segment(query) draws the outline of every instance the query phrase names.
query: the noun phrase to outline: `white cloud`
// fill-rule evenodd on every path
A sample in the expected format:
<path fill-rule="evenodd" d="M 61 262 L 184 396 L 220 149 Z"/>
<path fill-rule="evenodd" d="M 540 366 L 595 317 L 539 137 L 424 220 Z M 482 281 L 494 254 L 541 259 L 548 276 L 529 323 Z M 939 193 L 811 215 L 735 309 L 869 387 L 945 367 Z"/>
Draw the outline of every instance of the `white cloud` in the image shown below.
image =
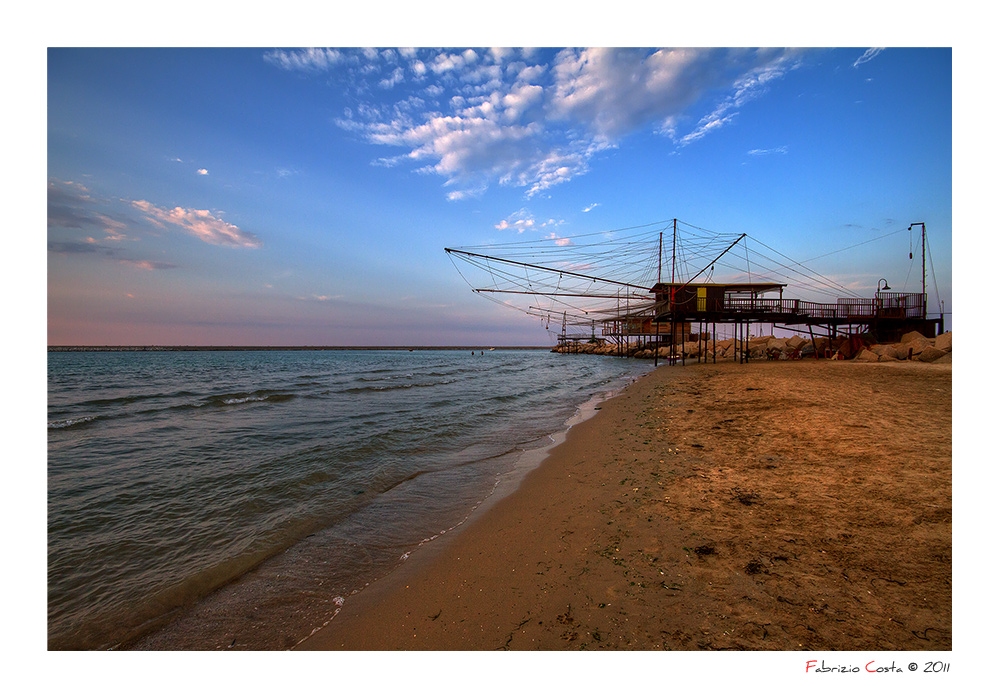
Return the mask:
<path fill-rule="evenodd" d="M 877 47 L 873 48 L 869 48 L 853 63 L 853 67 L 856 68 L 865 63 L 866 63 L 874 58 L 884 50 L 884 47 Z"/>
<path fill-rule="evenodd" d="M 442 53 L 433 58 L 429 68 L 435 73 L 439 74 L 457 70 L 465 64 L 466 59 L 463 55 Z"/>
<path fill-rule="evenodd" d="M 325 71 L 345 61 L 344 53 L 336 49 L 309 48 L 293 51 L 274 50 L 264 54 L 264 60 L 286 70 Z"/>
<path fill-rule="evenodd" d="M 208 173 L 207 169 L 202 168 L 202 169 L 197 170 L 197 174 L 200 175 L 208 175 Z"/>
<path fill-rule="evenodd" d="M 582 212 L 586 213 L 591 211 L 592 210 L 596 207 L 600 205 L 599 203 L 594 203 L 582 209 Z"/>
<path fill-rule="evenodd" d="M 268 52 L 264 59 L 280 68 L 305 72 L 326 71 L 332 81 L 342 81 L 345 94 L 363 95 L 367 102 L 356 101 L 335 124 L 375 144 L 405 151 L 373 160 L 380 166 L 412 163 L 416 171 L 445 177 L 446 198 L 459 200 L 478 195 L 492 184 L 522 188 L 529 198 L 586 173 L 593 157 L 638 132 L 658 133 L 682 148 L 734 122 L 742 105 L 761 96 L 772 82 L 797 67 L 799 51 L 771 49 L 597 49 L 538 51 L 502 49 L 411 49 L 389 52 L 319 49 Z M 371 102 L 378 86 L 410 94 L 392 104 Z"/>
<path fill-rule="evenodd" d="M 788 146 L 781 146 L 776 148 L 764 149 L 751 149 L 747 154 L 752 156 L 756 156 L 776 154 L 788 154 Z"/>
<path fill-rule="evenodd" d="M 258 248 L 261 244 L 260 240 L 253 235 L 241 230 L 236 226 L 220 219 L 207 210 L 189 210 L 178 207 L 171 209 L 160 208 L 146 201 L 132 201 L 131 204 L 146 215 L 147 220 L 161 227 L 170 224 L 176 226 L 209 244 L 236 247 Z"/>
<path fill-rule="evenodd" d="M 389 77 L 380 81 L 378 86 L 384 89 L 388 89 L 391 88 L 403 80 L 404 76 L 403 68 L 397 66 L 393 71 Z"/>
<path fill-rule="evenodd" d="M 527 230 L 535 228 L 536 222 L 534 217 L 530 212 L 525 209 L 521 209 L 494 226 L 499 230 L 505 230 L 511 228 L 515 228 L 520 234 Z"/>
<path fill-rule="evenodd" d="M 555 245 L 562 247 L 573 245 L 573 241 L 566 237 L 560 237 L 554 233 L 550 233 L 547 238 L 554 241 Z"/>

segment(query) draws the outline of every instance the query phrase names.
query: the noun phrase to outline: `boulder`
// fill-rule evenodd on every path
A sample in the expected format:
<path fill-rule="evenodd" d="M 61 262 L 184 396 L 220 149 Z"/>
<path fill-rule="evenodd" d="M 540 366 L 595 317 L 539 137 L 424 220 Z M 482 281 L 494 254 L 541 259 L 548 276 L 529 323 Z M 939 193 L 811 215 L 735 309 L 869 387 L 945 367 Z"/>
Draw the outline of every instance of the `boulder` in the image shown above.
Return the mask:
<path fill-rule="evenodd" d="M 950 331 L 937 336 L 934 340 L 934 347 L 949 353 L 952 348 L 952 332 Z"/>
<path fill-rule="evenodd" d="M 928 347 L 934 347 L 933 341 L 927 338 L 917 331 L 913 331 L 903 335 L 898 346 L 908 354 L 911 348 L 913 356 L 915 359 L 922 351 Z"/>
<path fill-rule="evenodd" d="M 880 358 L 877 354 L 867 349 L 862 349 L 856 356 L 853 361 L 866 362 L 878 362 Z"/>
<path fill-rule="evenodd" d="M 952 364 L 952 352 L 946 352 L 943 356 L 934 361 L 933 363 L 938 364 Z"/>
<path fill-rule="evenodd" d="M 897 362 L 901 361 L 896 357 L 894 353 L 889 353 L 887 352 L 878 356 L 878 362 Z"/>
<path fill-rule="evenodd" d="M 904 334 L 905 339 L 896 345 L 896 356 L 900 359 L 918 359 L 920 354 L 928 347 L 933 347 L 932 341 L 915 332 Z"/>
<path fill-rule="evenodd" d="M 885 354 L 897 360 L 904 360 L 908 359 L 909 348 L 905 348 L 901 345 L 893 345 L 887 349 Z"/>
<path fill-rule="evenodd" d="M 786 340 L 785 343 L 788 349 L 792 351 L 800 351 L 808 344 L 808 340 L 797 335 Z"/>
<path fill-rule="evenodd" d="M 905 344 L 910 342 L 914 340 L 924 340 L 926 345 L 932 342 L 918 331 L 911 331 L 903 335 L 900 340 L 900 344 Z"/>
<path fill-rule="evenodd" d="M 950 353 L 938 348 L 931 346 L 922 351 L 918 359 L 923 362 L 932 362 Z"/>

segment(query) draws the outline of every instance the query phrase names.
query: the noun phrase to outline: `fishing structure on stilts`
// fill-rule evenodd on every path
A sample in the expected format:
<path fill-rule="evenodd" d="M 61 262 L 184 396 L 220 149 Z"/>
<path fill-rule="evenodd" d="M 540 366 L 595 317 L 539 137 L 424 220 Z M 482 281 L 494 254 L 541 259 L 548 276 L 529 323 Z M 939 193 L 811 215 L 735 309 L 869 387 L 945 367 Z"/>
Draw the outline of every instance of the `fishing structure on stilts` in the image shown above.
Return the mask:
<path fill-rule="evenodd" d="M 932 337 L 943 331 L 943 306 L 939 318 L 927 319 L 926 264 L 927 253 L 926 228 L 922 222 L 863 242 L 872 242 L 920 226 L 923 273 L 922 293 L 893 292 L 881 279 L 874 298 L 866 298 L 777 251 L 751 235 L 718 233 L 674 219 L 592 234 L 444 249 L 474 293 L 497 303 L 537 317 L 551 335 L 558 326 L 557 340 L 560 346 L 576 343 L 613 344 L 620 353 L 637 344 L 654 349 L 653 357 L 684 361 L 684 352 L 677 353 L 677 347 L 691 341 L 715 343 L 719 328 L 745 348 L 753 324 L 807 333 L 817 348 L 816 337 L 866 337 L 891 342 L 913 329 Z M 788 297 L 787 288 L 825 300 L 819 301 Z M 744 361 L 743 351 L 734 353 L 736 361 Z"/>

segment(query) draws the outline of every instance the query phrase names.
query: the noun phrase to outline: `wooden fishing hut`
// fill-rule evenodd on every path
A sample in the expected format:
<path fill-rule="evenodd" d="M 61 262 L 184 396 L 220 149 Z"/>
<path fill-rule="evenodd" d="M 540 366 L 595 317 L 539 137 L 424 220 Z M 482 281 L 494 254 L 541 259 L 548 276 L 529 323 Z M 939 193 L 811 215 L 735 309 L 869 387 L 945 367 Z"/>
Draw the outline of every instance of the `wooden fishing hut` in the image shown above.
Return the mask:
<path fill-rule="evenodd" d="M 717 324 L 734 324 L 734 339 L 743 347 L 750 336 L 750 325 L 757 323 L 794 331 L 805 326 L 815 346 L 817 330 L 832 341 L 841 331 L 852 339 L 868 334 L 878 342 L 897 342 L 904 333 L 916 330 L 931 338 L 943 332 L 943 319 L 927 319 L 926 314 L 926 294 L 879 291 L 873 299 L 841 298 L 835 303 L 818 303 L 782 297 L 786 284 L 767 282 L 749 283 L 658 283 L 650 290 L 655 296 L 654 310 L 649 322 L 658 345 L 667 344 L 673 347 L 691 338 L 715 340 Z M 698 333 L 692 334 L 690 328 L 697 323 Z M 743 361 L 743 356 L 737 353 L 737 361 Z M 657 329 L 666 329 L 661 335 Z"/>
<path fill-rule="evenodd" d="M 667 329 L 666 333 L 655 338 L 656 345 L 671 345 L 670 357 L 674 357 L 676 344 L 697 339 L 700 351 L 702 342 L 715 341 L 717 324 L 734 324 L 734 336 L 743 344 L 749 336 L 749 325 L 753 322 L 771 322 L 769 317 L 787 307 L 782 297 L 785 284 L 766 282 L 752 282 L 734 283 L 662 282 L 654 285 L 650 291 L 654 294 L 655 302 L 652 323 L 658 328 Z M 696 334 L 690 330 L 695 323 L 697 328 Z M 682 350 L 680 358 L 683 364 L 685 354 Z M 678 338 L 678 327 L 682 331 Z"/>

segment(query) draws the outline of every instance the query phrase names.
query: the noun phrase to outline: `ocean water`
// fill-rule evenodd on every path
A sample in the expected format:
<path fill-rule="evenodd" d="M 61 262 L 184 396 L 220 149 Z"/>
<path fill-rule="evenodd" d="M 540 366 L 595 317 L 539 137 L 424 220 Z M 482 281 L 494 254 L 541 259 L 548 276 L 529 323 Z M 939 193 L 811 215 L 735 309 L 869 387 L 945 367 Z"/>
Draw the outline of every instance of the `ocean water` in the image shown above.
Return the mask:
<path fill-rule="evenodd" d="M 527 350 L 340 350 L 336 351 L 62 352 L 48 354 L 48 633 L 50 649 L 159 648 L 285 649 L 294 646 L 328 621 L 353 594 L 399 565 L 419 546 L 460 525 L 524 459 L 522 454 L 550 443 L 584 403 L 616 391 L 652 367 L 652 362 Z"/>

